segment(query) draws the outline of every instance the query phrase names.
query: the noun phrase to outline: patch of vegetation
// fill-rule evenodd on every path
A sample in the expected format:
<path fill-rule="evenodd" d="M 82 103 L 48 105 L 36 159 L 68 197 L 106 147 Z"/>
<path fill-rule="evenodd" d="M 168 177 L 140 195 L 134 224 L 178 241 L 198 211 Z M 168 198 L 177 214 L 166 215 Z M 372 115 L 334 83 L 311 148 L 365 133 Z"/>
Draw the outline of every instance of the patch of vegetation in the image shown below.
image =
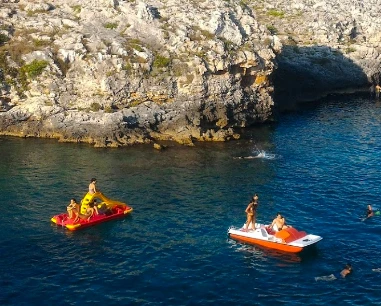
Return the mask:
<path fill-rule="evenodd" d="M 113 113 L 114 111 L 112 107 L 111 106 L 107 106 L 104 108 L 104 112 L 107 113 Z"/>
<path fill-rule="evenodd" d="M 117 22 L 111 23 L 113 22 L 109 22 L 105 24 L 104 23 L 104 27 L 108 29 L 116 29 L 118 27 L 118 23 Z"/>
<path fill-rule="evenodd" d="M 121 30 L 120 35 L 124 35 L 127 30 L 131 25 L 130 24 L 126 24 L 126 25 L 122 31 Z"/>
<path fill-rule="evenodd" d="M 75 5 L 71 7 L 73 10 L 75 14 L 79 14 L 80 13 L 82 8 L 81 9 L 81 5 Z"/>
<path fill-rule="evenodd" d="M 138 39 L 132 39 L 128 41 L 128 45 L 129 47 L 134 49 L 138 51 L 139 52 L 143 52 L 145 51 L 142 46 L 144 44 Z"/>
<path fill-rule="evenodd" d="M 41 74 L 42 74 L 43 70 L 47 67 L 49 63 L 47 61 L 43 60 L 34 60 L 29 64 L 27 64 L 21 67 L 20 70 L 21 71 L 25 73 L 28 77 L 32 79 L 35 78 Z"/>
<path fill-rule="evenodd" d="M 268 38 L 265 38 L 263 42 L 264 46 L 268 46 L 267 47 L 271 46 L 272 42 L 272 39 L 271 39 L 267 37 Z"/>
<path fill-rule="evenodd" d="M 163 68 L 168 67 L 171 62 L 171 59 L 165 57 L 160 55 L 157 55 L 153 63 L 153 67 L 158 68 Z"/>
<path fill-rule="evenodd" d="M 224 45 L 224 50 L 228 52 L 230 52 L 234 50 L 235 46 L 236 45 L 232 42 L 228 40 L 220 38 L 223 41 Z"/>
<path fill-rule="evenodd" d="M 107 77 L 110 77 L 116 74 L 118 72 L 114 69 L 107 71 L 106 74 Z"/>
<path fill-rule="evenodd" d="M 200 29 L 200 31 L 201 35 L 202 35 L 207 39 L 214 39 L 215 37 L 214 33 L 208 32 L 210 31 Z"/>
<path fill-rule="evenodd" d="M 125 70 L 126 72 L 130 72 L 132 71 L 132 67 L 131 63 L 127 61 L 122 67 L 122 70 Z"/>
<path fill-rule="evenodd" d="M 146 64 L 148 62 L 147 59 L 144 58 L 139 56 L 134 56 L 132 57 L 131 57 L 130 61 L 132 62 L 130 63 L 135 63 Z"/>
<path fill-rule="evenodd" d="M 248 0 L 240 0 L 239 3 L 240 6 L 244 8 L 248 6 L 250 3 L 250 1 Z"/>
<path fill-rule="evenodd" d="M 70 32 L 70 27 L 66 26 L 60 27 L 56 26 L 47 33 L 46 33 L 53 41 L 54 37 L 61 37 L 61 36 Z"/>
<path fill-rule="evenodd" d="M 274 26 L 272 25 L 268 25 L 267 28 L 272 35 L 277 35 L 279 33 L 278 29 Z"/>
<path fill-rule="evenodd" d="M 210 32 L 206 30 L 204 30 L 197 26 L 193 26 L 192 29 L 192 30 L 189 35 L 189 38 L 193 41 L 198 41 L 206 39 L 210 40 L 215 38 L 215 34 Z"/>
<path fill-rule="evenodd" d="M 297 46 L 298 43 L 297 42 L 292 36 L 288 36 L 287 39 L 287 45 L 292 46 Z"/>
<path fill-rule="evenodd" d="M 137 100 L 132 100 L 130 103 L 130 107 L 135 107 L 139 105 L 145 101 Z"/>
<path fill-rule="evenodd" d="M 9 37 L 6 35 L 2 33 L 0 33 L 0 46 L 4 44 L 9 41 Z"/>
<path fill-rule="evenodd" d="M 32 41 L 34 46 L 37 48 L 43 48 L 48 46 L 51 45 L 51 42 L 46 40 L 34 39 Z"/>
<path fill-rule="evenodd" d="M 2 70 L 3 74 L 3 78 L 5 79 L 6 83 L 12 86 L 21 98 L 25 97 L 25 96 L 24 92 L 28 89 L 29 82 L 28 84 L 27 76 L 25 72 L 8 65 L 7 55 L 8 55 L 6 51 L 0 51 L 0 69 Z"/>
<path fill-rule="evenodd" d="M 347 54 L 352 53 L 356 51 L 356 48 L 352 47 L 349 47 L 345 49 L 345 53 Z"/>
<path fill-rule="evenodd" d="M 21 66 L 23 63 L 22 56 L 30 53 L 37 50 L 41 50 L 51 45 L 51 40 L 45 40 L 33 38 L 30 34 L 36 33 L 36 29 L 25 29 L 23 30 L 17 30 L 14 34 L 14 39 L 8 41 L 8 43 L 3 45 L 0 42 L 0 52 L 2 51 L 6 52 L 9 57 L 15 62 Z"/>
<path fill-rule="evenodd" d="M 102 109 L 102 107 L 99 103 L 95 102 L 93 102 L 90 106 L 90 110 L 94 112 L 96 112 Z"/>
<path fill-rule="evenodd" d="M 31 10 L 27 11 L 27 15 L 28 17 L 32 17 L 39 14 L 48 12 L 45 10 L 38 10 L 30 11 Z"/>
<path fill-rule="evenodd" d="M 281 18 L 283 18 L 285 14 L 284 12 L 273 9 L 270 9 L 267 13 L 268 16 L 276 17 Z"/>

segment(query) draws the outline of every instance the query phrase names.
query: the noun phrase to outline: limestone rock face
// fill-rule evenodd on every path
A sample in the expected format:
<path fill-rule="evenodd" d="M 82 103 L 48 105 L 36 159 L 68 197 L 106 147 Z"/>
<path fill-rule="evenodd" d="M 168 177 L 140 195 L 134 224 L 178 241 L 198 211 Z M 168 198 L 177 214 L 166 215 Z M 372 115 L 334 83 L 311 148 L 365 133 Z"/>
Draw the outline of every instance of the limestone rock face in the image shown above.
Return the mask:
<path fill-rule="evenodd" d="M 256 10 L 258 21 L 267 25 L 268 29 L 282 42 L 282 48 L 277 50 L 277 68 L 274 72 L 273 85 L 275 89 L 275 101 L 284 100 L 307 100 L 314 99 L 332 92 L 358 91 L 364 88 L 368 89 L 371 83 L 379 83 L 381 66 L 380 57 L 380 31 L 381 21 L 379 17 L 381 12 L 381 1 L 359 0 L 325 1 L 317 0 L 307 1 L 295 0 L 291 1 L 280 1 L 264 3 L 262 7 Z"/>
<path fill-rule="evenodd" d="M 235 129 L 270 120 L 274 109 L 274 97 L 287 95 L 291 98 L 317 97 L 320 93 L 364 86 L 379 78 L 380 8 L 381 0 L 370 1 L 348 0 L 326 2 L 297 0 L 292 1 L 280 0 L 274 2 L 209 0 L 203 1 L 148 0 L 144 1 L 102 0 L 77 1 L 73 0 L 29 1 L 1 0 L 0 12 L 0 134 L 9 135 L 56 138 L 62 141 L 88 142 L 100 147 L 109 146 L 121 146 L 165 140 L 173 140 L 186 145 L 193 145 L 194 141 L 223 141 L 239 138 Z"/>

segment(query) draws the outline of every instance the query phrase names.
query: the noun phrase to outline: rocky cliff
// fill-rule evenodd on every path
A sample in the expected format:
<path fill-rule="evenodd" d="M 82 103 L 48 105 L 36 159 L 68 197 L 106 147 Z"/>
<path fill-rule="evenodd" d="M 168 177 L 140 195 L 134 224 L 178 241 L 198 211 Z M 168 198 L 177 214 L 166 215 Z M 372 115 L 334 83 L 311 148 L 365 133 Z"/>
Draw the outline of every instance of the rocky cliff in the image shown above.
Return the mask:
<path fill-rule="evenodd" d="M 270 120 L 274 110 L 274 97 L 286 95 L 292 99 L 302 99 L 340 90 L 361 88 L 369 85 L 371 81 L 378 81 L 380 41 L 379 1 L 282 1 L 267 3 L 263 1 L 233 0 L 144 1 L 100 0 L 77 1 L 71 0 L 34 1 L 2 0 L 0 13 L 0 134 L 9 135 L 57 138 L 61 141 L 89 142 L 97 146 L 119 146 L 163 140 L 171 140 L 190 145 L 195 141 L 222 141 L 239 137 L 234 129 Z"/>

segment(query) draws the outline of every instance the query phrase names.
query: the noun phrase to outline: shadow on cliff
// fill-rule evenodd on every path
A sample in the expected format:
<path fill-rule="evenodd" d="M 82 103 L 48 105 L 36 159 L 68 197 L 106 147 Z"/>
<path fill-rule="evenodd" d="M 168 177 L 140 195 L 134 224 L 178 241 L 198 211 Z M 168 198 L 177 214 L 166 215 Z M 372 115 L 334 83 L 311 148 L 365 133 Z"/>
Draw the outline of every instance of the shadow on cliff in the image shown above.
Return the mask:
<path fill-rule="evenodd" d="M 273 73 L 272 78 L 274 86 L 274 96 L 275 110 L 280 111 L 294 108 L 300 102 L 317 100 L 330 94 L 339 93 L 352 93 L 366 90 L 371 86 L 371 82 L 363 71 L 361 67 L 356 64 L 343 53 L 353 52 L 354 50 L 347 48 L 343 50 L 336 49 L 324 46 L 301 47 L 288 45 L 283 47 L 282 52 L 276 57 L 277 67 Z"/>

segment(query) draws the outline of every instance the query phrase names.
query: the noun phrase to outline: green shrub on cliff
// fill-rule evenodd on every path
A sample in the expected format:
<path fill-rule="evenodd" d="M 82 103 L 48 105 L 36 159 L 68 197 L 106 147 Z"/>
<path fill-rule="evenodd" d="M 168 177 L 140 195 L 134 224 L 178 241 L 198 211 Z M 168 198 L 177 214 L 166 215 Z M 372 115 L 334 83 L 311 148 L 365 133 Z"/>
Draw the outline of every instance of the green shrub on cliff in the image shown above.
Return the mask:
<path fill-rule="evenodd" d="M 270 16 L 274 17 L 283 18 L 285 14 L 283 11 L 278 11 L 274 9 L 271 9 L 266 13 Z"/>
<path fill-rule="evenodd" d="M 73 10 L 75 14 L 77 14 L 81 13 L 82 8 L 81 5 L 74 5 L 70 7 L 73 9 Z"/>
<path fill-rule="evenodd" d="M 48 62 L 44 60 L 39 60 L 41 61 L 35 60 L 34 60 L 29 64 L 27 64 L 21 67 L 21 72 L 25 73 L 28 77 L 33 79 L 34 78 L 40 75 L 43 71 L 48 65 Z"/>
<path fill-rule="evenodd" d="M 102 109 L 102 107 L 99 103 L 95 102 L 93 102 L 90 106 L 90 111 L 96 112 Z"/>
<path fill-rule="evenodd" d="M 2 51 L 2 53 L 0 50 L 0 69 L 2 70 L 3 74 L 3 80 L 5 79 L 6 83 L 12 86 L 18 94 L 19 96 L 23 98 L 25 96 L 24 92 L 28 89 L 28 83 L 29 85 L 25 72 L 21 71 L 21 70 L 9 65 L 8 63 L 7 56 L 7 52 Z"/>
<path fill-rule="evenodd" d="M 104 27 L 108 29 L 116 29 L 118 27 L 118 23 L 114 22 L 116 23 L 109 22 L 105 24 L 104 23 Z"/>
<path fill-rule="evenodd" d="M 358 51 L 355 49 L 357 48 L 351 47 L 349 47 L 345 49 L 345 53 L 347 54 Z"/>
<path fill-rule="evenodd" d="M 153 63 L 153 67 L 158 68 L 163 68 L 168 67 L 171 61 L 172 60 L 163 56 L 157 55 Z"/>
<path fill-rule="evenodd" d="M 268 25 L 267 28 L 271 34 L 272 35 L 277 35 L 279 31 L 278 30 L 275 26 L 272 25 Z"/>
<path fill-rule="evenodd" d="M 0 33 L 0 46 L 9 41 L 9 37 L 6 35 L 2 33 Z"/>

